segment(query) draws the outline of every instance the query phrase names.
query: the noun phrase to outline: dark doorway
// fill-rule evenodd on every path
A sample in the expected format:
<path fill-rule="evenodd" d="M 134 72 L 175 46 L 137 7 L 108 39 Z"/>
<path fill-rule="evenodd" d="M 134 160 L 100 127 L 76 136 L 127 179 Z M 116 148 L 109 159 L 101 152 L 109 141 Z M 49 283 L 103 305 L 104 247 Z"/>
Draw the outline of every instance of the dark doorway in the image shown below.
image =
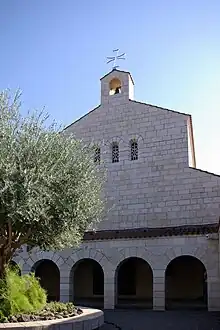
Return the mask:
<path fill-rule="evenodd" d="M 73 290 L 72 295 L 72 299 L 74 304 L 83 306 L 96 307 L 103 308 L 104 304 L 104 274 L 101 265 L 96 261 L 92 259 L 83 259 L 76 263 L 73 268 L 71 272 L 71 279 Z"/>
<path fill-rule="evenodd" d="M 202 262 L 196 258 L 192 256 L 180 256 L 171 261 L 167 267 L 165 275 L 165 301 L 166 309 L 172 310 L 173 309 L 195 309 L 193 310 L 207 309 L 207 277 L 206 270 Z"/>
<path fill-rule="evenodd" d="M 33 271 L 35 272 L 35 276 L 39 279 L 41 286 L 46 290 L 47 294 L 47 298 L 48 302 L 53 301 L 59 301 L 60 297 L 60 274 L 59 270 L 57 266 L 54 262 L 50 260 L 45 259 L 38 262 L 37 263 L 34 267 Z"/>
<path fill-rule="evenodd" d="M 152 270 L 148 263 L 144 260 L 140 258 L 131 257 L 123 261 L 118 267 L 116 271 L 116 286 L 117 290 L 116 299 L 116 308 L 147 308 L 152 309 L 153 305 L 153 277 Z"/>

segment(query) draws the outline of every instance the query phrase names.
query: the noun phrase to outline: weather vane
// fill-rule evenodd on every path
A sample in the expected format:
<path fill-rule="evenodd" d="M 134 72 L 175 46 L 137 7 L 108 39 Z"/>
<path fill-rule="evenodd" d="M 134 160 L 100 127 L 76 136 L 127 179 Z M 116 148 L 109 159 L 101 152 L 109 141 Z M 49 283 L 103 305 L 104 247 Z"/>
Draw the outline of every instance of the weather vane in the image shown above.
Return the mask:
<path fill-rule="evenodd" d="M 110 64 L 108 63 L 113 62 L 113 69 L 116 69 L 120 66 L 116 65 L 117 60 L 125 60 L 125 53 L 123 53 L 119 55 L 118 52 L 119 54 L 119 49 L 114 49 L 113 52 L 117 54 L 116 55 L 111 57 L 107 57 L 107 61 L 108 59 L 107 64 Z"/>

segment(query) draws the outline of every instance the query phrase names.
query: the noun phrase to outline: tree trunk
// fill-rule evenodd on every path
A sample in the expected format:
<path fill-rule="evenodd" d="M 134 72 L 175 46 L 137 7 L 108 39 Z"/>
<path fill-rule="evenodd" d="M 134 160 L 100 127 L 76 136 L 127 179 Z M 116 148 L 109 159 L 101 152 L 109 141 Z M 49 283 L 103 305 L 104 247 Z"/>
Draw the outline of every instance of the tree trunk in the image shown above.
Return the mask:
<path fill-rule="evenodd" d="M 4 276 L 6 267 L 11 258 L 11 251 L 6 252 L 8 251 L 3 247 L 0 250 L 0 278 L 3 278 Z"/>

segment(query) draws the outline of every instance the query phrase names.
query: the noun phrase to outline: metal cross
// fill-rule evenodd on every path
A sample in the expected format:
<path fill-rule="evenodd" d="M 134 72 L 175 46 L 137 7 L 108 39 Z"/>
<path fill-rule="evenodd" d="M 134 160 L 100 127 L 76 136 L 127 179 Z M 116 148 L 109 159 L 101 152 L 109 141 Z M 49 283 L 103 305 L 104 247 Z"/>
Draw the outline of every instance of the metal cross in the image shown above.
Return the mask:
<path fill-rule="evenodd" d="M 117 54 L 115 55 L 117 56 L 107 57 L 108 62 L 107 60 L 107 64 L 110 64 L 108 63 L 113 62 L 113 68 L 111 69 L 116 69 L 120 66 L 116 65 L 117 60 L 125 60 L 125 53 L 123 53 L 119 55 L 118 56 L 119 50 L 120 49 L 114 49 L 113 52 Z"/>

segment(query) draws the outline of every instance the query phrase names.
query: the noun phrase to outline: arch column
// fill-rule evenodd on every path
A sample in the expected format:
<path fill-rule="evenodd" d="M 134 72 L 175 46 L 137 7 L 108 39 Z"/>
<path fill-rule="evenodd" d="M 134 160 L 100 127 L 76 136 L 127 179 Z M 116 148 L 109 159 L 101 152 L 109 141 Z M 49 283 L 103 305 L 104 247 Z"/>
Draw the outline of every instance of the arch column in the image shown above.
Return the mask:
<path fill-rule="evenodd" d="M 208 276 L 208 311 L 219 311 L 220 309 L 220 280 L 218 276 Z"/>
<path fill-rule="evenodd" d="M 115 281 L 115 272 L 112 270 L 105 270 L 104 277 L 104 309 L 114 309 L 115 307 L 116 288 Z"/>
<path fill-rule="evenodd" d="M 159 311 L 161 310 L 165 310 L 165 270 L 157 270 L 157 269 L 153 271 L 153 310 L 157 310 Z"/>
<path fill-rule="evenodd" d="M 24 263 L 21 270 L 21 274 L 23 275 L 28 274 L 32 272 L 32 268 L 28 263 Z"/>
<path fill-rule="evenodd" d="M 70 300 L 70 270 L 67 264 L 65 263 L 60 266 L 60 301 L 63 302 L 69 302 Z"/>
<path fill-rule="evenodd" d="M 210 255 L 212 251 L 208 251 L 207 260 L 207 267 L 206 265 L 207 273 L 207 277 L 208 297 L 208 311 L 220 311 L 220 270 L 217 266 L 219 262 L 219 257 L 217 254 L 213 255 L 215 254 Z"/>

